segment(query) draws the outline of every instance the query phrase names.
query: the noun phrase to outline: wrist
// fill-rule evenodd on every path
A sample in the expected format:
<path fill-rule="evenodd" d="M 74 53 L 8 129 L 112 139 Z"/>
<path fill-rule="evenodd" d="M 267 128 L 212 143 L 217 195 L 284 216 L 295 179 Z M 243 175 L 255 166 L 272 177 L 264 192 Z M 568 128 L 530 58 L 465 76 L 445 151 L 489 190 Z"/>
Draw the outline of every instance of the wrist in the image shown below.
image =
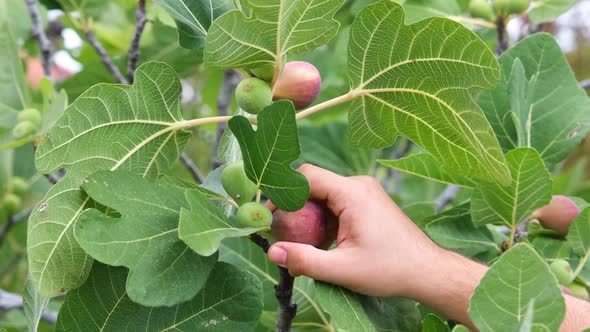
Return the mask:
<path fill-rule="evenodd" d="M 416 270 L 417 274 L 413 276 L 412 280 L 404 296 L 415 300 L 435 310 L 443 315 L 448 319 L 452 319 L 471 326 L 467 313 L 471 297 L 480 280 L 485 274 L 488 268 L 484 265 L 471 260 L 454 252 L 438 247 L 431 252 L 429 257 L 422 262 L 420 268 Z"/>

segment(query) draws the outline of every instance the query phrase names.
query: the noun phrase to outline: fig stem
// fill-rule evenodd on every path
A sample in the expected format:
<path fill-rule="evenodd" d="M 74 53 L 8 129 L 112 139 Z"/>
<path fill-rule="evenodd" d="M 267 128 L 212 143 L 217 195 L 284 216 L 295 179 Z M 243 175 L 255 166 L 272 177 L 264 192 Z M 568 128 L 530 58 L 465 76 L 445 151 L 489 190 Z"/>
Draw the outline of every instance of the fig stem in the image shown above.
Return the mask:
<path fill-rule="evenodd" d="M 573 280 L 575 280 L 579 275 L 586 264 L 587 261 L 590 256 L 590 252 L 588 252 L 580 261 L 574 272 L 574 276 Z"/>
<path fill-rule="evenodd" d="M 256 202 L 259 203 L 260 203 L 262 194 L 262 192 L 259 188 L 257 191 L 256 198 Z"/>
<path fill-rule="evenodd" d="M 279 276 L 280 274 L 279 283 L 275 287 L 275 296 L 277 299 L 279 305 L 279 309 L 276 324 L 276 332 L 290 332 L 293 319 L 295 318 L 297 311 L 297 304 L 292 302 L 292 297 L 294 285 L 294 278 L 289 274 L 288 270 L 282 267 L 279 267 Z M 270 247 L 270 243 L 265 237 L 258 234 L 252 234 L 250 237 L 251 241 L 261 248 L 266 254 Z"/>
<path fill-rule="evenodd" d="M 290 275 L 287 269 L 279 266 L 280 279 L 278 285 L 275 285 L 275 295 L 279 304 L 279 309 L 276 324 L 276 332 L 287 332 L 291 331 L 292 322 L 296 315 L 297 311 L 297 304 L 292 302 L 293 287 L 295 278 Z"/>

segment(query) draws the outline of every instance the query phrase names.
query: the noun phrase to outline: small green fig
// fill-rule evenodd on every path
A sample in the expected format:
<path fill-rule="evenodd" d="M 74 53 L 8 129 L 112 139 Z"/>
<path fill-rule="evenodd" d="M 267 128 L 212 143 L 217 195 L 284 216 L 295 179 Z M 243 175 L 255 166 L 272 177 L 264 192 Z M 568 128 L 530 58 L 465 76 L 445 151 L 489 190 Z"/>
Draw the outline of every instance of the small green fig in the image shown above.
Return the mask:
<path fill-rule="evenodd" d="M 312 201 L 307 201 L 302 209 L 294 212 L 287 212 L 280 210 L 276 210 L 273 214 L 273 219 L 271 227 L 271 235 L 278 241 L 283 241 L 307 244 L 318 247 L 324 242 L 327 236 L 327 227 L 328 217 L 324 208 L 318 204 Z"/>
<path fill-rule="evenodd" d="M 18 122 L 30 121 L 38 127 L 41 126 L 42 119 L 41 114 L 37 109 L 32 108 L 28 108 L 23 110 L 17 114 L 17 118 Z"/>
<path fill-rule="evenodd" d="M 553 230 L 565 236 L 568 232 L 569 227 L 575 218 L 580 214 L 580 210 L 574 201 L 567 197 L 561 195 L 557 195 L 552 197 L 550 204 L 537 210 L 532 213 L 531 218 L 536 219 L 545 227 Z"/>
<path fill-rule="evenodd" d="M 275 68 L 274 63 L 270 63 L 263 66 L 255 68 L 250 70 L 252 74 L 256 77 L 268 82 L 272 81 L 274 77 L 275 72 Z"/>
<path fill-rule="evenodd" d="M 22 138 L 28 136 L 33 135 L 37 132 L 38 128 L 33 122 L 29 121 L 22 121 L 24 122 L 20 122 L 14 127 L 13 131 L 13 135 L 17 138 Z"/>
<path fill-rule="evenodd" d="M 28 191 L 29 187 L 30 187 L 28 182 L 24 179 L 20 177 L 12 177 L 8 183 L 8 187 L 11 192 L 17 195 L 22 196 Z"/>
<path fill-rule="evenodd" d="M 240 227 L 266 227 L 270 226 L 272 222 L 273 216 L 269 209 L 263 205 L 259 203 L 255 202 L 249 202 L 239 207 L 234 218 L 234 219 Z"/>
<path fill-rule="evenodd" d="M 509 15 L 510 0 L 493 0 L 493 8 L 496 13 L 496 15 L 505 17 Z"/>
<path fill-rule="evenodd" d="M 251 201 L 252 197 L 256 194 L 257 190 L 256 184 L 249 180 L 244 170 L 243 161 L 239 161 L 229 165 L 223 170 L 221 180 L 222 185 L 227 194 L 239 205 L 242 205 Z"/>
<path fill-rule="evenodd" d="M 253 77 L 242 80 L 236 89 L 236 99 L 239 107 L 248 113 L 256 115 L 268 106 L 272 104 L 272 91 L 268 83 L 258 78 Z"/>
<path fill-rule="evenodd" d="M 575 296 L 579 298 L 587 301 L 590 300 L 590 295 L 587 288 L 583 285 L 579 283 L 575 282 L 567 286 L 567 287 L 573 296 Z"/>
<path fill-rule="evenodd" d="M 303 109 L 312 104 L 319 94 L 321 87 L 321 77 L 317 68 L 309 63 L 301 61 L 294 61 L 286 64 L 279 76 L 275 84 L 273 91 L 273 100 L 282 100 L 284 99 L 292 101 L 297 110 Z"/>
<path fill-rule="evenodd" d="M 469 5 L 469 12 L 472 17 L 481 18 L 490 21 L 494 21 L 494 14 L 491 6 L 487 0 L 472 0 Z"/>
<path fill-rule="evenodd" d="M 11 193 L 7 193 L 9 194 L 5 194 L 2 201 L 2 205 L 7 211 L 11 212 L 15 212 L 21 209 L 22 205 L 22 200 L 18 195 Z"/>
<path fill-rule="evenodd" d="M 562 259 L 558 259 L 553 261 L 550 265 L 550 269 L 557 279 L 559 283 L 565 286 L 570 285 L 574 278 L 574 274 L 569 263 Z"/>
<path fill-rule="evenodd" d="M 521 14 L 527 10 L 529 8 L 530 4 L 530 0 L 511 0 L 509 4 L 509 10 L 510 14 L 514 14 L 516 15 Z"/>

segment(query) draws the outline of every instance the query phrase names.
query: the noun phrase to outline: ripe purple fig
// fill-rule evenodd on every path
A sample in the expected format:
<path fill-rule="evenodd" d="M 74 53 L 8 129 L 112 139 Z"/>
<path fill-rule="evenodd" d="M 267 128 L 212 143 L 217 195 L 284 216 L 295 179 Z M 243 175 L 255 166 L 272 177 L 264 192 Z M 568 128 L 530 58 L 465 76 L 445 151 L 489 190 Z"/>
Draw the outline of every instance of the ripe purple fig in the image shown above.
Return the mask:
<path fill-rule="evenodd" d="M 312 201 L 308 201 L 301 210 L 293 212 L 288 212 L 277 210 L 273 213 L 273 219 L 271 227 L 271 235 L 278 241 L 285 241 L 312 245 L 318 247 L 327 239 L 327 229 L 328 215 L 324 208 Z"/>
<path fill-rule="evenodd" d="M 321 77 L 317 68 L 310 63 L 299 61 L 294 61 L 286 64 L 283 70 L 280 74 L 274 86 L 273 93 L 273 100 L 280 100 L 286 99 L 292 101 L 297 110 L 303 109 L 312 104 L 319 94 L 321 86 Z"/>
<path fill-rule="evenodd" d="M 531 217 L 538 220 L 545 227 L 553 230 L 563 235 L 567 235 L 569 227 L 575 218 L 580 214 L 580 210 L 575 203 L 568 197 L 560 195 L 555 195 L 551 200 L 550 204 L 534 211 Z"/>

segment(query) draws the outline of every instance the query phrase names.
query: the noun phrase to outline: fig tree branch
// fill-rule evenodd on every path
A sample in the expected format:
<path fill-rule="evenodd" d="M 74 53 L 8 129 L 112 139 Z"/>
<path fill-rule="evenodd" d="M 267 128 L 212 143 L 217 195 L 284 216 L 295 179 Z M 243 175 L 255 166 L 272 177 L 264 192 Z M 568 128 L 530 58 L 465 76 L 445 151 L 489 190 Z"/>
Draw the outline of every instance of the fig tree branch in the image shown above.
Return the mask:
<path fill-rule="evenodd" d="M 10 310 L 19 309 L 23 310 L 24 308 L 23 299 L 20 295 L 8 292 L 4 290 L 0 289 L 0 310 Z M 52 310 L 47 309 L 42 312 L 41 319 L 51 324 L 55 324 L 57 320 L 58 313 Z"/>
<path fill-rule="evenodd" d="M 240 80 L 239 75 L 233 70 L 224 70 L 224 77 L 222 86 L 217 100 L 218 116 L 229 116 L 229 109 L 234 92 Z M 222 122 L 217 125 L 215 140 L 212 150 L 212 164 L 213 168 L 219 167 L 221 163 L 217 158 L 217 152 L 223 133 L 227 127 L 226 123 Z"/>
<path fill-rule="evenodd" d="M 460 191 L 461 189 L 460 187 L 453 185 L 448 185 L 446 188 L 439 196 L 436 200 L 436 206 L 435 211 L 437 214 L 441 212 L 449 205 L 453 202 Z"/>
<path fill-rule="evenodd" d="M 507 50 L 509 45 L 508 44 L 506 26 L 506 20 L 503 16 L 499 15 L 497 18 L 496 23 L 497 36 L 496 55 L 499 56 Z"/>
<path fill-rule="evenodd" d="M 140 52 L 139 50 L 141 37 L 147 21 L 146 16 L 146 0 L 138 0 L 138 8 L 136 12 L 136 22 L 134 34 L 128 51 L 128 58 L 127 79 L 131 85 L 132 82 L 133 84 L 135 72 L 139 60 Z"/>
<path fill-rule="evenodd" d="M 5 237 L 6 237 L 8 233 L 15 225 L 28 219 L 32 211 L 32 208 L 29 208 L 22 211 L 15 215 L 9 215 L 6 222 L 0 230 L 0 247 L 3 245 Z"/>
<path fill-rule="evenodd" d="M 50 81 L 52 80 L 51 73 L 51 45 L 47 37 L 43 28 L 38 9 L 36 0 L 25 0 L 31 18 L 32 26 L 32 36 L 37 39 L 41 53 L 41 60 L 45 78 L 46 76 Z"/>
<path fill-rule="evenodd" d="M 279 283 L 275 287 L 275 296 L 277 299 L 279 306 L 278 314 L 276 324 L 276 332 L 286 332 L 291 331 L 292 322 L 296 315 L 297 309 L 297 305 L 292 302 L 292 298 L 294 283 L 294 278 L 289 274 L 288 270 L 282 267 L 279 267 Z M 264 237 L 257 234 L 250 235 L 250 239 L 267 254 L 270 247 L 269 241 Z"/>
<path fill-rule="evenodd" d="M 87 41 L 94 49 L 100 57 L 102 62 L 109 71 L 113 76 L 118 83 L 123 84 L 128 84 L 128 82 L 123 76 L 116 65 L 112 61 L 110 57 L 101 42 L 97 40 L 94 34 L 91 30 L 86 27 L 84 34 Z"/>
<path fill-rule="evenodd" d="M 193 178 L 197 183 L 202 184 L 204 181 L 204 177 L 199 169 L 193 161 L 186 153 L 182 153 L 180 157 L 180 160 L 185 167 L 189 172 Z"/>

